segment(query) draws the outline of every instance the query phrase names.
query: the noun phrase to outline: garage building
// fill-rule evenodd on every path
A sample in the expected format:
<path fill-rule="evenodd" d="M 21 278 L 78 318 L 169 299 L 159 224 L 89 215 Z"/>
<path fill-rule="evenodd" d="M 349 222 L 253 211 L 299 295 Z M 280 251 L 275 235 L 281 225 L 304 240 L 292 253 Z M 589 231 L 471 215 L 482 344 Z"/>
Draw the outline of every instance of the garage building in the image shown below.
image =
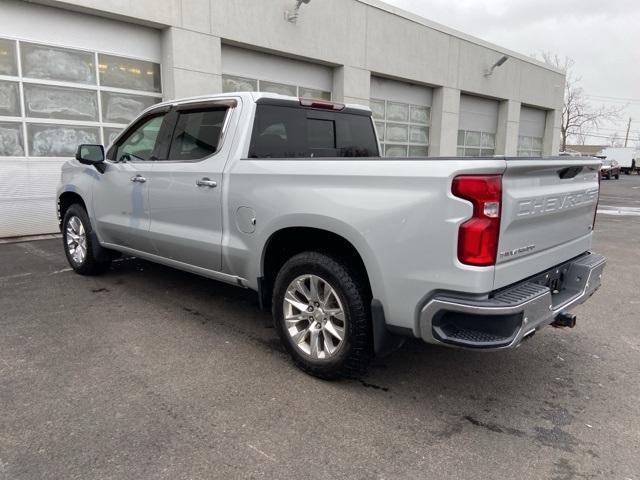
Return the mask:
<path fill-rule="evenodd" d="M 0 238 L 56 232 L 55 191 L 61 165 L 73 154 L 77 143 L 108 143 L 143 109 L 161 100 L 204 94 L 252 90 L 370 105 L 385 156 L 512 155 L 537 156 L 558 153 L 559 129 L 564 81 L 564 73 L 531 59 L 374 0 L 314 0 L 296 10 L 296 0 L 109 0 L 46 0 L 38 1 L 0 0 Z M 507 61 L 489 74 L 492 66 L 506 55 Z"/>

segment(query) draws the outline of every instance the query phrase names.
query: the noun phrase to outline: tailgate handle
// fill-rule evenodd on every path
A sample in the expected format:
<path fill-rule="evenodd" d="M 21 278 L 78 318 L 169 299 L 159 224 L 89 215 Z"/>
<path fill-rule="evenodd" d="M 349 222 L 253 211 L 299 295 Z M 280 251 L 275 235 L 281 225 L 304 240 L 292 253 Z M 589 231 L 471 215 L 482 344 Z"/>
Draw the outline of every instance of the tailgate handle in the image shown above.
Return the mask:
<path fill-rule="evenodd" d="M 564 179 L 570 179 L 575 177 L 583 170 L 583 166 L 577 166 L 573 167 L 568 167 L 558 171 L 558 174 L 559 178 Z"/>

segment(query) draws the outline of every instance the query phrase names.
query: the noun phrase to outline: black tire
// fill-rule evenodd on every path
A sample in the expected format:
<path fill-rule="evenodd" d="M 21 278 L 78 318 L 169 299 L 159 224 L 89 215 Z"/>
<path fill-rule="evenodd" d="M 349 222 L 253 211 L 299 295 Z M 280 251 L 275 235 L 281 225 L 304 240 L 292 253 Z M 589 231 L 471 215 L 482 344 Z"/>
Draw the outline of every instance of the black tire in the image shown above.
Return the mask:
<path fill-rule="evenodd" d="M 619 172 L 618 174 L 615 175 L 615 179 L 618 180 L 619 180 L 620 176 Z"/>
<path fill-rule="evenodd" d="M 275 281 L 272 300 L 272 311 L 276 328 L 283 344 L 299 368 L 309 374 L 323 379 L 348 378 L 358 378 L 365 374 L 374 355 L 373 350 L 372 324 L 370 309 L 370 300 L 365 281 L 348 263 L 322 253 L 309 251 L 297 254 L 286 262 L 280 270 Z M 324 359 L 314 358 L 300 349 L 294 342 L 287 329 L 284 318 L 284 298 L 290 284 L 299 277 L 305 275 L 315 275 L 328 282 L 336 293 L 343 307 L 345 320 L 344 325 L 344 338 L 334 355 Z"/>
<path fill-rule="evenodd" d="M 106 271 L 109 267 L 111 260 L 110 253 L 99 245 L 94 244 L 95 235 L 94 237 L 90 220 L 86 211 L 82 205 L 78 204 L 74 204 L 69 207 L 65 213 L 62 225 L 63 246 L 68 262 L 75 272 L 82 275 L 97 275 Z M 84 231 L 86 252 L 81 261 L 74 257 L 71 251 L 69 240 L 70 234 L 68 230 L 69 223 L 76 217 L 80 222 Z"/>

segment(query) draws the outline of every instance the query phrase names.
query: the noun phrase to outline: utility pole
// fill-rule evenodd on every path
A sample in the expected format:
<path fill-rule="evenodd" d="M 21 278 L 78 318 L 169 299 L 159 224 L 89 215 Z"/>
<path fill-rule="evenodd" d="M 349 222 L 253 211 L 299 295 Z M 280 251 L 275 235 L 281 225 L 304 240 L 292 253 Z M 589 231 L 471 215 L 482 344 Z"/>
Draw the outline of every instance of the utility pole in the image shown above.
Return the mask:
<path fill-rule="evenodd" d="M 630 117 L 629 119 L 628 126 L 627 128 L 624 145 L 625 149 L 627 146 L 628 141 L 631 125 L 632 120 Z"/>

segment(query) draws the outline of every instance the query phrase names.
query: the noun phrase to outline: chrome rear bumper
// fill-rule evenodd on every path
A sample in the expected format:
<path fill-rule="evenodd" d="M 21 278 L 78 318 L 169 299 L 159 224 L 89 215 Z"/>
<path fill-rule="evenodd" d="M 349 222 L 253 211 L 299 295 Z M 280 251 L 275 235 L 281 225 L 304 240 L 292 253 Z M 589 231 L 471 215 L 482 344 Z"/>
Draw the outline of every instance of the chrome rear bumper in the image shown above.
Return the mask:
<path fill-rule="evenodd" d="M 606 262 L 606 258 L 596 254 L 587 254 L 505 289 L 493 293 L 482 299 L 453 294 L 439 294 L 429 300 L 420 312 L 419 324 L 421 336 L 425 342 L 464 348 L 487 349 L 513 348 L 537 330 L 553 322 L 558 315 L 585 301 L 600 287 L 602 275 Z"/>

